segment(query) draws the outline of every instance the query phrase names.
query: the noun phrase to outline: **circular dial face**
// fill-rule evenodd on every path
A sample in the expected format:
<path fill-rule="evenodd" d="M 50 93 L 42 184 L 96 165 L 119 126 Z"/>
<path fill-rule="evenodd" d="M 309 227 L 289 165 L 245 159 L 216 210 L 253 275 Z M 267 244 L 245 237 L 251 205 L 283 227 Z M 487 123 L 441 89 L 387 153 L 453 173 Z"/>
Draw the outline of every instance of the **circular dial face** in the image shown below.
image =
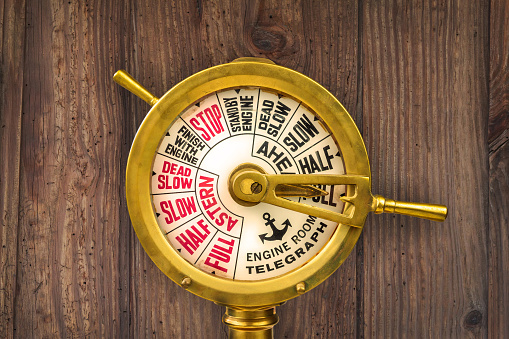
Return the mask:
<path fill-rule="evenodd" d="M 258 280 L 276 277 L 301 267 L 320 251 L 338 227 L 336 223 L 264 203 L 255 204 L 239 201 L 229 189 L 231 175 L 240 169 L 246 168 L 269 174 L 345 174 L 340 151 L 333 137 L 316 114 L 308 109 L 300 102 L 284 94 L 261 88 L 248 87 L 220 91 L 207 96 L 181 113 L 168 128 L 153 159 L 151 189 L 154 212 L 161 230 L 175 250 L 190 263 L 201 270 L 224 278 L 238 280 Z M 340 198 L 345 192 L 345 186 L 325 186 L 318 186 L 329 194 L 312 197 L 288 197 L 288 199 L 342 213 L 344 205 Z"/>

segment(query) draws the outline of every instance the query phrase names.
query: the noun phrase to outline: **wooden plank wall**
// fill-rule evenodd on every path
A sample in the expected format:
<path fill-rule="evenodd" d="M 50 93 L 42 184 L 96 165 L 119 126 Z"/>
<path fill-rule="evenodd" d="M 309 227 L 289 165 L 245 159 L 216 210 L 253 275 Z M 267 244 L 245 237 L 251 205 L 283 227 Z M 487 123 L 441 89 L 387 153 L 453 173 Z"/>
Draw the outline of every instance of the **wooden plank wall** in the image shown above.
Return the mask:
<path fill-rule="evenodd" d="M 509 175 L 508 117 L 509 105 L 509 4 L 508 0 L 474 1 L 261 1 L 107 1 L 3 0 L 0 4 L 0 338 L 84 337 L 133 338 L 155 337 L 186 338 L 226 338 L 227 329 L 221 323 L 222 307 L 185 292 L 161 273 L 144 252 L 131 227 L 125 201 L 125 165 L 135 133 L 149 106 L 112 82 L 111 75 L 123 67 L 157 96 L 197 71 L 244 56 L 262 56 L 310 76 L 330 90 L 351 113 L 363 135 L 370 158 L 374 193 L 404 200 L 441 203 L 449 206 L 449 218 L 442 224 L 393 215 L 369 216 L 362 236 L 349 258 L 332 277 L 314 290 L 277 308 L 281 320 L 275 330 L 276 338 L 401 337 L 466 338 L 509 337 Z"/>
<path fill-rule="evenodd" d="M 492 0 L 490 7 L 490 48 L 489 111 L 488 139 L 489 145 L 489 222 L 488 243 L 489 263 L 488 280 L 489 284 L 488 295 L 488 327 L 489 333 L 500 333 L 501 337 L 509 335 L 509 232 L 509 108 L 509 37 L 509 1 Z"/>

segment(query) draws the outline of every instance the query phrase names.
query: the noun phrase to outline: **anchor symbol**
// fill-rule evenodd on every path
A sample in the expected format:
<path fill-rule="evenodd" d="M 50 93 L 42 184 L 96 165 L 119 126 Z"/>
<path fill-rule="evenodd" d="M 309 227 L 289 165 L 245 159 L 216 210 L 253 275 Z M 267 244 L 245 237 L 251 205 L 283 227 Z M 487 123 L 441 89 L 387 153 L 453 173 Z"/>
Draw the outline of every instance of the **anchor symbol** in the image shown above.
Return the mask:
<path fill-rule="evenodd" d="M 275 219 L 271 217 L 269 213 L 264 213 L 262 218 L 266 221 L 265 225 L 270 227 L 272 231 L 272 235 L 270 237 L 266 237 L 268 233 L 263 234 L 259 235 L 259 236 L 263 244 L 265 240 L 268 241 L 282 240 L 283 236 L 287 233 L 288 227 L 292 226 L 289 220 L 287 219 L 281 224 L 286 227 L 280 230 L 274 225 Z"/>

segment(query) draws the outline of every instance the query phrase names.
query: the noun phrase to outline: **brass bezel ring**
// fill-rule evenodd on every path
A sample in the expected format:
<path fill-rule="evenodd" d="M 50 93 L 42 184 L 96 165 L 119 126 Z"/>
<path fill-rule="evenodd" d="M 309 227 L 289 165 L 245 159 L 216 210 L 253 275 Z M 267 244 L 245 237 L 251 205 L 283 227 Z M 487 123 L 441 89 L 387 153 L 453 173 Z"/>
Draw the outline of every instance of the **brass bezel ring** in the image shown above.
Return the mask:
<path fill-rule="evenodd" d="M 217 91 L 240 86 L 254 86 L 282 92 L 302 102 L 320 117 L 332 133 L 342 153 L 346 173 L 370 177 L 369 163 L 366 150 L 361 136 L 353 120 L 337 99 L 318 83 L 296 71 L 261 60 L 247 58 L 230 63 L 216 66 L 197 73 L 182 81 L 167 92 L 151 109 L 138 130 L 129 155 L 126 177 L 126 192 L 128 207 L 133 226 L 142 245 L 149 256 L 163 273 L 175 282 L 194 294 L 217 303 L 234 306 L 259 306 L 276 304 L 295 297 L 317 286 L 333 273 L 343 262 L 351 252 L 363 229 L 340 224 L 329 241 L 317 255 L 303 266 L 278 277 L 257 281 L 238 281 L 222 278 L 203 272 L 184 259 L 170 244 L 158 225 L 152 204 L 150 183 L 153 160 L 161 139 L 172 121 L 189 106 L 206 96 Z M 361 214 L 364 220 L 370 210 L 370 206 L 355 206 L 355 213 Z M 354 187 L 347 186 L 347 194 L 353 194 Z"/>

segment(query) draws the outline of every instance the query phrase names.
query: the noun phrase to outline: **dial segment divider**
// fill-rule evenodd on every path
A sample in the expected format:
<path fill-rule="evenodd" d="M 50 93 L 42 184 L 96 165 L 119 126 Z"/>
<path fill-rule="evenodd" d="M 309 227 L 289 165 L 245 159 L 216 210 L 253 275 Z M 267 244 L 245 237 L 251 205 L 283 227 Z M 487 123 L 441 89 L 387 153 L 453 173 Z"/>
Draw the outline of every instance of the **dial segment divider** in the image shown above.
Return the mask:
<path fill-rule="evenodd" d="M 293 155 L 294 158 L 296 158 L 300 156 L 307 151 L 317 145 L 331 136 L 329 133 L 328 135 L 317 141 L 313 144 L 308 147 L 297 154 Z"/>
<path fill-rule="evenodd" d="M 230 125 L 227 120 L 227 116 L 220 100 L 217 92 L 215 92 L 215 95 L 217 99 L 217 101 L 222 113 L 225 120 L 226 125 L 230 136 L 232 136 L 232 131 L 231 133 Z"/>
<path fill-rule="evenodd" d="M 207 141 L 203 139 L 204 138 L 197 133 L 196 133 L 195 128 L 191 127 L 187 121 L 181 116 L 180 117 L 180 118 L 183 122 L 189 129 L 198 135 L 198 136 L 206 145 L 209 149 L 210 150 L 212 148 L 208 143 Z M 201 158 L 203 159 L 205 156 L 205 155 Z"/>
<path fill-rule="evenodd" d="M 193 222 L 202 215 L 204 214 L 202 213 L 200 213 L 192 219 L 175 227 L 171 229 L 167 232 L 164 234 L 167 235 L 180 228 L 186 225 L 188 224 L 186 223 L 191 223 Z"/>
<path fill-rule="evenodd" d="M 233 273 L 230 278 L 234 280 L 237 263 L 237 257 L 240 250 L 240 241 L 244 224 L 244 218 L 228 210 L 228 209 L 221 200 L 218 190 L 217 184 L 218 184 L 219 175 L 217 174 L 199 167 L 196 172 L 195 179 L 196 189 L 194 193 L 197 201 L 199 201 L 198 178 L 200 171 L 206 172 L 214 176 L 214 180 L 216 185 L 212 187 L 215 191 L 215 195 L 219 201 L 222 207 L 232 214 L 239 218 L 240 226 L 240 231 L 238 237 L 232 234 L 228 234 L 219 228 L 214 224 L 214 220 L 211 221 L 205 214 L 205 212 L 202 207 L 202 204 L 198 202 L 197 204 L 204 218 L 210 225 L 216 229 L 216 233 L 212 237 L 208 244 L 204 247 L 202 252 L 194 263 L 196 265 L 199 261 L 202 256 L 209 247 L 212 242 L 215 238 L 218 233 L 221 233 L 227 236 L 232 238 L 237 239 L 237 244 L 235 245 L 237 254 L 235 259 L 235 263 Z"/>
<path fill-rule="evenodd" d="M 216 232 L 212 235 L 210 240 L 204 247 L 202 251 L 199 255 L 197 259 L 195 260 L 193 264 L 196 265 L 209 246 L 211 242 L 212 242 L 219 231 L 219 230 L 216 229 Z"/>
<path fill-rule="evenodd" d="M 255 117 L 255 122 L 253 130 L 252 147 L 251 152 L 251 156 L 254 156 L 254 149 L 256 132 L 256 128 L 258 121 L 258 115 L 260 100 L 261 92 L 261 88 L 259 88 L 258 93 L 257 103 L 257 107 Z"/>
<path fill-rule="evenodd" d="M 291 155 L 291 153 L 282 145 L 276 140 L 275 140 L 264 135 L 260 135 L 254 134 L 253 141 L 253 146 L 251 155 L 256 158 L 260 159 L 265 162 L 273 169 L 275 173 L 278 173 L 278 171 L 274 166 L 276 166 L 265 159 L 256 154 L 255 154 L 254 150 L 255 146 L 255 141 L 257 138 L 263 140 L 265 139 L 275 143 L 275 144 L 283 149 L 288 155 L 291 160 L 295 165 L 296 171 L 298 173 L 300 173 L 300 170 L 295 160 L 295 157 Z M 282 171 L 280 171 L 279 170 L 280 174 L 282 174 Z"/>
<path fill-rule="evenodd" d="M 298 110 L 301 106 L 302 102 L 299 102 L 298 106 L 295 109 L 290 117 L 289 116 L 288 122 L 281 132 L 279 134 L 276 140 L 278 143 L 279 141 L 279 139 L 283 136 L 285 131 L 288 127 L 289 126 L 291 121 Z"/>

